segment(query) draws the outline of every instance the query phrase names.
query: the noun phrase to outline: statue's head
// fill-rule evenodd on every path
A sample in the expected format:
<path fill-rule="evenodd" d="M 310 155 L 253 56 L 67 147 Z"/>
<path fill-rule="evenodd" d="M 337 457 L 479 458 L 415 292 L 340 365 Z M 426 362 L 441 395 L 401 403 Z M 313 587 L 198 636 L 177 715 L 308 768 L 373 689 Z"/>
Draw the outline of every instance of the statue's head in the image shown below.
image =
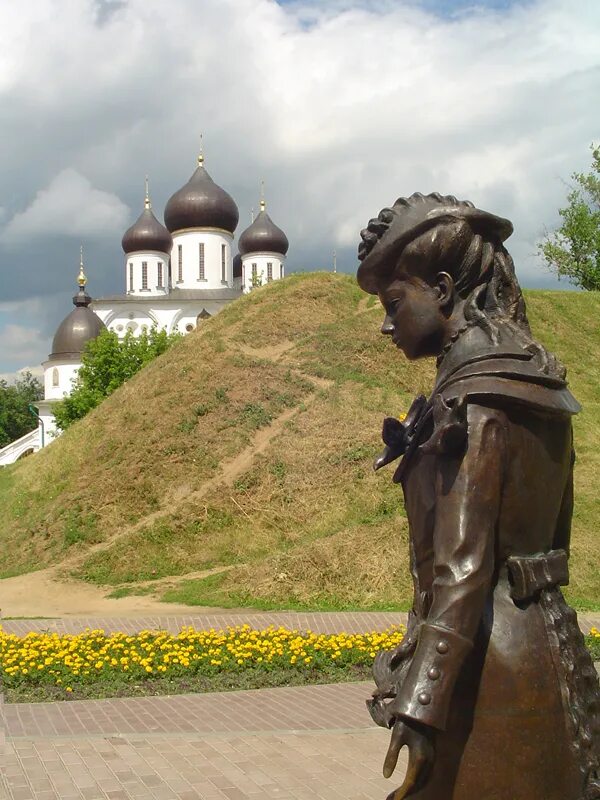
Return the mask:
<path fill-rule="evenodd" d="M 472 203 L 436 193 L 425 196 L 415 192 L 410 198 L 401 198 L 390 208 L 383 209 L 362 232 L 358 255 L 361 262 L 356 276 L 362 289 L 380 297 L 386 311 L 382 332 L 389 334 L 409 358 L 437 355 L 460 326 L 478 324 L 496 341 L 498 337 L 498 326 L 506 323 L 524 327 L 528 331 L 522 294 L 515 276 L 513 263 L 503 245 L 514 229 L 509 221 L 474 207 Z"/>

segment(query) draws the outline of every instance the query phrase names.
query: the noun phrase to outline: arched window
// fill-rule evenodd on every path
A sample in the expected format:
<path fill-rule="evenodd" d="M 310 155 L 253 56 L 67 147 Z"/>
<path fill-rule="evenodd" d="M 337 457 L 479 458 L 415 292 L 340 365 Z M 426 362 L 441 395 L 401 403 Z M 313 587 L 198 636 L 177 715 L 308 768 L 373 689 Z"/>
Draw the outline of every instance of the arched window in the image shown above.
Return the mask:
<path fill-rule="evenodd" d="M 59 373 L 58 368 L 54 367 L 52 373 L 52 386 L 54 387 L 58 387 L 59 385 Z"/>

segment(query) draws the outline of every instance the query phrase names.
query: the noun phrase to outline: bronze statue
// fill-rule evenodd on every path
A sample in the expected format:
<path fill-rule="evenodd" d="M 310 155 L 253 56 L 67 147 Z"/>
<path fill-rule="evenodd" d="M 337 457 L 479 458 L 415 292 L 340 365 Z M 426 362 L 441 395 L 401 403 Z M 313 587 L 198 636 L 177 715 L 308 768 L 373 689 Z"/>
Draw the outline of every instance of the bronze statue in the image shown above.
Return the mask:
<path fill-rule="evenodd" d="M 404 422 L 387 417 L 383 429 L 384 451 L 375 463 L 376 470 L 402 456 L 393 480 L 402 484 L 410 530 L 410 557 L 414 586 L 414 601 L 404 642 L 395 650 L 378 654 L 373 668 L 377 688 L 368 704 L 375 722 L 393 730 L 384 768 L 386 778 L 393 773 L 401 747 L 408 746 L 408 769 L 403 785 L 389 796 L 395 800 L 590 800 L 600 798 L 600 694 L 596 673 L 573 612 L 558 587 L 567 583 L 573 492 L 572 416 L 580 407 L 567 388 L 563 365 L 532 337 L 512 259 L 502 244 L 512 232 L 512 223 L 450 196 L 416 194 L 385 209 L 360 234 L 358 281 L 364 291 L 378 295 L 386 311 L 382 331 L 411 359 L 436 355 L 438 369 L 432 396 L 416 398 Z"/>

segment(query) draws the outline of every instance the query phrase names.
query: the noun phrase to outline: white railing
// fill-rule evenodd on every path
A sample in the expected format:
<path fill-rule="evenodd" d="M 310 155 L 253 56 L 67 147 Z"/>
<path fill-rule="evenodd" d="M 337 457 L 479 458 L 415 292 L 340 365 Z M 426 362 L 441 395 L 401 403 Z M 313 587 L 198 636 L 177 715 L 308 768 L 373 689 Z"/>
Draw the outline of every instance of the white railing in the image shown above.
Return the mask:
<path fill-rule="evenodd" d="M 5 466 L 13 463 L 27 452 L 35 452 L 40 449 L 40 432 L 38 427 L 13 442 L 0 449 L 0 466 Z"/>

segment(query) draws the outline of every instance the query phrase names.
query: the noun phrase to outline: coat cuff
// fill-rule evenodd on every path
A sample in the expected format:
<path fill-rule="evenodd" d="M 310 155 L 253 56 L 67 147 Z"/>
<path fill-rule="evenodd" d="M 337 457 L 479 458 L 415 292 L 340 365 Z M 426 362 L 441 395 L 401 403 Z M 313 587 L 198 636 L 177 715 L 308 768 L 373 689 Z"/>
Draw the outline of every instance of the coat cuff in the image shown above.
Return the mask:
<path fill-rule="evenodd" d="M 394 715 L 409 718 L 440 730 L 445 730 L 449 707 L 455 683 L 466 656 L 472 647 L 472 642 L 460 634 L 438 625 L 423 623 L 420 628 L 418 641 L 414 655 L 400 691 L 393 704 Z"/>

